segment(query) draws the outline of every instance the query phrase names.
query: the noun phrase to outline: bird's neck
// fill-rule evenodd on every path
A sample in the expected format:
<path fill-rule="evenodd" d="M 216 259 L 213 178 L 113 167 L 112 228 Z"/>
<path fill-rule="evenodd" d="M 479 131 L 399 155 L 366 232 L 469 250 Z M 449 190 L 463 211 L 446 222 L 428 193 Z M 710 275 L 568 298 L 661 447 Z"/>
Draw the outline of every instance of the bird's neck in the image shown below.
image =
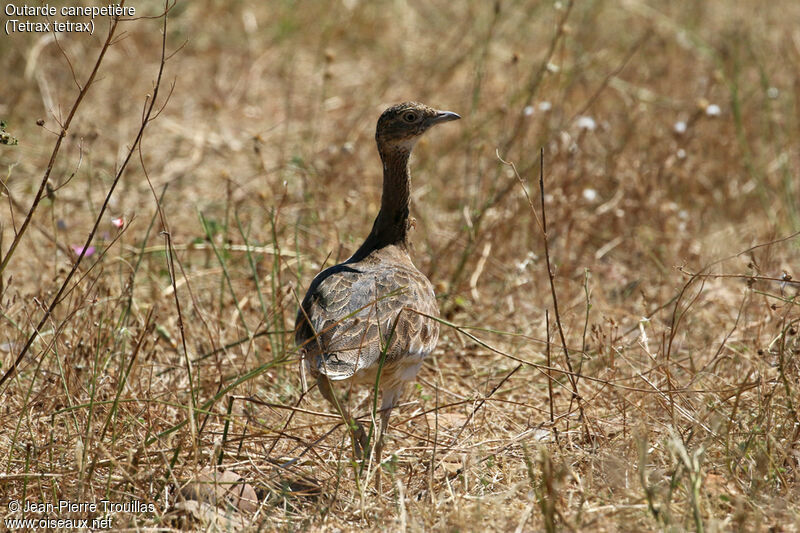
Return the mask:
<path fill-rule="evenodd" d="M 379 144 L 379 150 L 384 170 L 383 187 L 380 210 L 374 222 L 371 233 L 351 259 L 358 261 L 373 251 L 389 245 L 397 245 L 407 250 L 408 245 L 409 206 L 410 190 L 410 176 L 409 169 L 410 147 L 387 147 Z"/>

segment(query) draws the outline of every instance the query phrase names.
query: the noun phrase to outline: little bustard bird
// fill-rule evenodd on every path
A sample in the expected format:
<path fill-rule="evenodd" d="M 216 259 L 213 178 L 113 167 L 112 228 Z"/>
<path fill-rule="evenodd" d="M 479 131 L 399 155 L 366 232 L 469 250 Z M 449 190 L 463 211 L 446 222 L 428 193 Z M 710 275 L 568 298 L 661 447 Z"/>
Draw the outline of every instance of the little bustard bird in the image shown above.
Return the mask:
<path fill-rule="evenodd" d="M 355 384 L 368 384 L 374 386 L 380 374 L 378 386 L 382 396 L 380 433 L 375 446 L 376 458 L 379 465 L 384 436 L 391 411 L 398 401 L 405 384 L 415 378 L 425 357 L 433 351 L 438 339 L 439 327 L 437 322 L 425 316 L 438 316 L 438 307 L 431 282 L 414 266 L 409 255 L 409 206 L 410 190 L 409 157 L 415 143 L 426 130 L 435 125 L 461 118 L 453 112 L 439 111 L 419 103 L 407 102 L 389 108 L 378 118 L 376 140 L 384 172 L 381 206 L 369 236 L 351 257 L 343 263 L 327 268 L 314 278 L 304 298 L 296 319 L 296 340 L 307 370 L 316 380 L 321 393 L 345 419 L 349 426 L 356 454 L 361 456 L 367 444 L 367 437 L 361 425 L 341 407 L 330 382 L 347 380 Z"/>

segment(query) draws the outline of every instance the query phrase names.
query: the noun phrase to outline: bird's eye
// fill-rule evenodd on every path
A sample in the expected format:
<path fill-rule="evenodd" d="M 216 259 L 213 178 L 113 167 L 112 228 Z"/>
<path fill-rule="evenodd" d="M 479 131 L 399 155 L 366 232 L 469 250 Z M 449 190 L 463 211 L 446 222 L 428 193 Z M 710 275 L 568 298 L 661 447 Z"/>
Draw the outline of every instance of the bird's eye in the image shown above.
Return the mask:
<path fill-rule="evenodd" d="M 412 112 L 407 112 L 402 117 L 405 122 L 410 123 L 416 122 L 418 117 L 416 113 Z"/>

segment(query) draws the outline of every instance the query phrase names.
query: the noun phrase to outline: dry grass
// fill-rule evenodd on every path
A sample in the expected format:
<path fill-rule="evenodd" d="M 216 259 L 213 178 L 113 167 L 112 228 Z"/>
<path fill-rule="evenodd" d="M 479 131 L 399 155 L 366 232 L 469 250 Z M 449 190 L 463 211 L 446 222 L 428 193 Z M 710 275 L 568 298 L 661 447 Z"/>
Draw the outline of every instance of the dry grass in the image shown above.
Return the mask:
<path fill-rule="evenodd" d="M 63 141 L 42 199 L 0 277 L 0 371 L 8 373 L 30 336 L 33 341 L 14 375 L 0 387 L 0 513 L 7 519 L 9 500 L 147 502 L 155 513 L 116 513 L 113 526 L 140 529 L 246 527 L 268 530 L 752 530 L 795 531 L 800 529 L 798 383 L 800 377 L 798 284 L 787 280 L 800 260 L 800 39 L 798 2 L 625 2 L 448 1 L 232 2 L 178 2 L 167 25 L 165 73 L 150 122 L 102 216 L 100 208 L 136 136 L 159 69 L 162 19 L 124 21 Z M 385 105 L 410 98 L 461 113 L 463 120 L 427 134 L 412 161 L 415 262 L 435 282 L 446 326 L 437 350 L 391 420 L 382 495 L 370 484 L 376 466 L 354 463 L 344 429 L 316 391 L 302 391 L 292 330 L 298 297 L 320 267 L 347 258 L 367 232 L 379 204 L 381 173 L 373 140 L 374 122 Z M 0 260 L 6 257 L 38 189 L 61 125 L 79 90 L 91 71 L 108 29 L 103 20 L 94 36 L 2 35 L 3 94 L 0 115 L 18 146 L 1 146 Z M 234 521 L 214 527 L 212 515 L 175 510 L 177 487 L 214 464 L 239 473 L 262 498 L 256 513 L 226 511 Z M 544 147 L 545 204 L 558 314 L 554 311 L 540 223 L 539 148 Z M 36 331 L 99 216 L 93 255 L 82 259 L 64 295 Z M 574 373 L 569 374 L 557 323 L 561 324 Z M 360 414 L 369 411 L 362 394 L 350 398 Z M 148 3 L 138 14 L 158 15 L 159 7 Z M 121 232 L 110 221 L 124 216 Z"/>

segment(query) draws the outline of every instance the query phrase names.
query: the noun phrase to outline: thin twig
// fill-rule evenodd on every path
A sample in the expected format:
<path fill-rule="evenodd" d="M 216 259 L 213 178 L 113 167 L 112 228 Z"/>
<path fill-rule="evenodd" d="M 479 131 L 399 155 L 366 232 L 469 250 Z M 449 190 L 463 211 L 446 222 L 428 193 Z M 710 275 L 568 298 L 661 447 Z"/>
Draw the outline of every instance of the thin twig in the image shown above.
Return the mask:
<path fill-rule="evenodd" d="M 551 361 L 550 338 L 550 328 L 549 309 L 545 309 L 546 331 L 546 363 L 548 367 L 552 367 Z M 547 375 L 548 377 L 547 383 L 548 387 L 549 410 L 550 422 L 554 422 L 554 401 L 552 384 L 553 380 L 552 374 L 548 371 Z"/>
<path fill-rule="evenodd" d="M 41 329 L 45 324 L 60 301 L 72 278 L 77 271 L 94 237 L 103 218 L 113 193 L 127 167 L 130 160 L 144 133 L 145 129 L 150 122 L 150 115 L 157 97 L 165 64 L 166 28 L 166 10 L 164 16 L 164 35 L 162 41 L 162 52 L 158 74 L 144 119 L 141 123 L 134 140 L 127 152 L 126 156 L 117 171 L 96 218 L 93 226 L 79 255 L 56 295 L 51 301 L 45 313 L 31 334 L 15 360 L 0 380 L 0 388 L 11 377 L 15 374 L 18 368 Z M 2 274 L 31 219 L 44 191 L 62 141 L 66 134 L 67 129 L 80 103 L 83 99 L 91 84 L 107 50 L 120 18 L 115 16 L 109 34 L 89 79 L 80 93 L 62 129 L 36 197 L 32 206 L 3 261 L 0 265 L 0 275 Z"/>
<path fill-rule="evenodd" d="M 77 111 L 91 87 L 106 53 L 110 46 L 120 18 L 115 16 L 106 39 L 91 72 L 88 77 L 86 82 L 81 89 L 66 119 L 62 125 L 36 195 L 20 228 L 16 233 L 8 250 L 0 263 L 0 276 L 4 272 L 27 229 L 47 188 L 49 178 L 57 158 L 63 141 Z M 112 186 L 112 190 L 125 167 L 132 151 L 131 149 Z M 10 376 L 9 372 L 14 371 L 16 367 L 16 362 L 0 381 L 0 385 L 8 379 L 6 376 Z M 136 140 L 137 143 L 141 135 L 141 130 Z M 44 316 L 43 323 L 48 318 Z"/>
<path fill-rule="evenodd" d="M 527 94 L 525 100 L 521 106 L 517 119 L 506 142 L 503 145 L 502 152 L 507 154 L 516 141 L 522 137 L 529 121 L 522 111 L 525 107 L 529 106 L 537 93 L 546 72 L 554 55 L 559 42 L 565 34 L 566 23 L 573 7 L 573 1 L 569 0 L 567 4 L 563 9 L 563 13 L 556 26 L 556 32 L 551 40 L 549 48 L 544 59 L 540 64 L 538 69 L 532 74 L 528 83 Z"/>
<path fill-rule="evenodd" d="M 555 288 L 555 277 L 552 266 L 549 250 L 549 242 L 547 228 L 543 166 L 544 150 L 540 148 L 540 168 L 539 183 L 541 204 L 541 219 L 537 215 L 527 189 L 513 162 L 506 161 L 497 153 L 498 160 L 511 167 L 524 192 L 535 218 L 541 229 L 545 253 L 546 265 L 554 308 L 556 323 L 565 357 L 565 362 L 568 370 L 567 374 L 572 388 L 572 400 L 578 401 L 578 409 L 588 435 L 588 430 L 583 409 L 583 403 L 578 390 L 578 380 L 579 376 L 573 369 L 569 350 L 564 333 L 558 305 L 557 292 Z"/>

